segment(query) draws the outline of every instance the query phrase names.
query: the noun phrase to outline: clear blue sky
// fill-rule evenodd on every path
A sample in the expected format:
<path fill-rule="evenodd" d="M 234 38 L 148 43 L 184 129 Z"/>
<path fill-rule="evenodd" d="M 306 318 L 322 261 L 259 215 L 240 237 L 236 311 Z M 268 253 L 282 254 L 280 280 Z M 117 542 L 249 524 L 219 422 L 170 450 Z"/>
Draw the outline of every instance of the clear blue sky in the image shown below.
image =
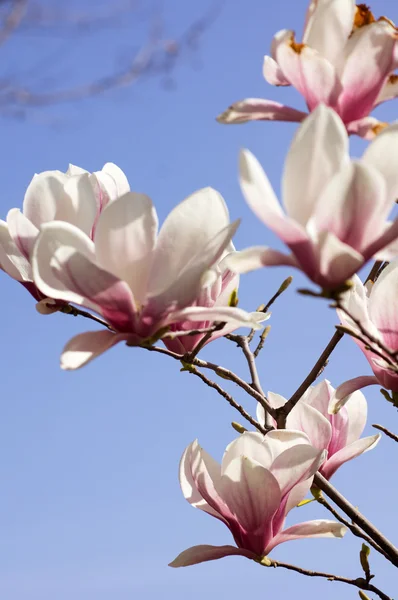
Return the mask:
<path fill-rule="evenodd" d="M 18 284 L 1 274 L 1 377 L 2 385 L 0 425 L 0 598 L 7 600 L 141 600 L 227 597 L 232 600 L 251 596 L 332 600 L 356 598 L 356 589 L 279 570 L 266 570 L 247 560 L 235 557 L 176 571 L 166 566 L 184 548 L 202 543 L 219 545 L 232 542 L 228 530 L 214 519 L 190 507 L 181 494 L 177 477 L 179 457 L 194 437 L 218 460 L 235 434 L 229 423 L 240 418 L 223 400 L 169 359 L 120 345 L 79 372 L 62 372 L 59 367 L 60 349 L 73 334 L 89 329 L 87 322 L 62 315 L 43 317 L 36 313 L 32 299 Z M 215 116 L 232 102 L 248 96 L 268 97 L 302 107 L 302 100 L 294 91 L 269 87 L 262 78 L 262 57 L 268 52 L 273 34 L 281 28 L 295 28 L 300 36 L 306 1 L 227 0 L 223 12 L 201 41 L 198 69 L 187 58 L 175 74 L 175 90 L 166 92 L 157 80 L 144 81 L 128 92 L 30 114 L 25 121 L 1 119 L 1 216 L 22 203 L 24 192 L 33 174 L 48 169 L 66 170 L 69 161 L 92 171 L 113 160 L 126 172 L 132 188 L 151 195 L 162 219 L 176 203 L 198 188 L 211 184 L 224 195 L 233 218 L 244 218 L 235 240 L 238 247 L 262 243 L 280 245 L 246 208 L 237 183 L 237 158 L 240 147 L 250 148 L 261 161 L 278 191 L 282 166 L 295 125 L 263 123 L 229 127 L 216 124 Z M 258 364 L 264 389 L 289 395 L 296 389 L 331 336 L 336 318 L 323 302 L 298 296 L 294 290 L 305 282 L 294 272 L 294 284 L 273 309 L 271 333 Z M 333 482 L 392 539 L 398 540 L 396 463 L 397 447 L 384 438 L 377 449 L 342 467 Z M 349 535 L 343 541 L 317 540 L 285 544 L 273 552 L 274 558 L 351 577 L 361 576 L 358 555 L 361 543 Z M 54 56 L 48 63 L 52 76 L 75 81 L 83 79 L 95 57 L 111 65 L 111 50 L 119 36 L 125 49 L 135 43 L 126 27 L 121 32 L 112 28 L 86 42 L 60 43 L 53 39 Z M 280 268 L 250 274 L 242 280 L 239 294 L 242 307 L 252 309 L 271 296 L 290 271 Z M 324 373 L 335 386 L 350 377 L 371 373 L 368 364 L 352 341 L 344 340 Z M 169 32 L 181 32 L 199 12 L 198 3 L 170 0 L 163 2 Z M 33 36 L 16 40 L 1 55 L 10 67 L 18 61 L 41 60 L 44 42 Z M 372 388 L 368 392 L 369 424 L 379 422 L 398 430 L 397 412 Z M 222 339 L 206 348 L 204 355 L 245 374 L 244 366 L 234 346 Z M 398 586 L 392 566 L 372 555 L 371 564 L 377 576 L 374 583 L 392 595 Z M 291 512 L 290 522 L 329 516 L 313 504 Z M 392 0 L 378 0 L 375 10 L 397 20 Z M 398 103 L 392 103 L 378 111 L 383 118 L 395 120 Z M 352 139 L 353 154 L 360 155 L 365 144 Z M 146 36 L 140 23 L 133 31 L 138 40 Z M 232 388 L 253 413 L 256 406 Z"/>

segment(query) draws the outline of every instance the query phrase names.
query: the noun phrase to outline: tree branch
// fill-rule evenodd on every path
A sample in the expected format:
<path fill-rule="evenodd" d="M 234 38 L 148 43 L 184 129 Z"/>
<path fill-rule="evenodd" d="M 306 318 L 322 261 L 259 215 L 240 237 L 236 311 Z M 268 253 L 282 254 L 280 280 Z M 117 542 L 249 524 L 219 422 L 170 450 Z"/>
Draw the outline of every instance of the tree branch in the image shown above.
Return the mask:
<path fill-rule="evenodd" d="M 398 435 L 397 435 L 393 433 L 383 426 L 378 424 L 374 424 L 371 426 L 381 431 L 396 442 L 398 442 Z"/>

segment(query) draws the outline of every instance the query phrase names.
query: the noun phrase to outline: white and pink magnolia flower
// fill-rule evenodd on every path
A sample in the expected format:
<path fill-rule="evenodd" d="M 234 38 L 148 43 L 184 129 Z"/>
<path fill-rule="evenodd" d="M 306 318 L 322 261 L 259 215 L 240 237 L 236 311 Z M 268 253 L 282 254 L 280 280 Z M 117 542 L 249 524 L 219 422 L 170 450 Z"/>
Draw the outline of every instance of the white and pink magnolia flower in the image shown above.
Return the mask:
<path fill-rule="evenodd" d="M 264 57 L 263 74 L 267 82 L 276 86 L 293 86 L 304 98 L 310 113 L 321 103 L 328 105 L 338 113 L 348 131 L 369 139 L 375 136 L 385 124 L 369 116 L 374 107 L 398 95 L 398 77 L 392 73 L 398 66 L 398 56 L 397 31 L 393 23 L 384 17 L 376 21 L 366 5 L 355 6 L 355 0 L 312 0 L 308 9 L 302 43 L 296 43 L 294 31 L 280 30 L 273 39 L 270 56 Z M 250 98 L 234 104 L 217 118 L 222 123 L 240 123 L 253 120 L 301 121 L 306 117 L 306 113 L 274 101 Z"/>
<path fill-rule="evenodd" d="M 286 423 L 288 429 L 301 431 L 307 435 L 313 447 L 318 449 L 327 451 L 327 457 L 318 471 L 327 479 L 330 479 L 335 472 L 345 463 L 375 447 L 380 439 L 380 434 L 362 438 L 360 437 L 365 427 L 367 418 L 367 403 L 365 397 L 360 391 L 356 391 L 350 398 L 345 407 L 337 414 L 329 414 L 329 406 L 335 391 L 327 379 L 309 388 L 289 414 Z M 288 401 L 282 396 L 269 391 L 267 398 L 272 407 L 279 408 Z M 265 423 L 265 415 L 263 407 L 258 403 L 257 414 L 258 423 Z"/>
<path fill-rule="evenodd" d="M 209 281 L 200 289 L 199 294 L 192 304 L 199 307 L 216 308 L 235 306 L 237 299 L 237 292 L 239 284 L 239 276 L 233 273 L 228 269 L 224 267 L 222 257 L 219 263 L 209 271 Z M 213 321 L 204 320 L 196 323 L 188 320 L 177 323 L 170 324 L 168 336 L 163 338 L 163 342 L 169 350 L 181 354 L 192 352 L 203 339 L 206 333 L 198 333 L 194 335 L 187 335 L 187 332 L 193 329 L 204 330 L 212 328 L 215 325 Z M 232 321 L 220 329 L 214 332 L 207 343 L 234 331 L 238 327 Z M 235 248 L 231 242 L 223 253 L 226 257 L 230 252 L 235 252 Z M 169 334 L 173 334 L 171 338 Z"/>
<path fill-rule="evenodd" d="M 352 337 L 364 353 L 374 373 L 374 376 L 360 376 L 347 381 L 338 387 L 330 405 L 330 412 L 337 412 L 350 398 L 355 391 L 369 385 L 379 385 L 394 393 L 398 393 L 398 373 L 396 367 L 396 360 L 392 362 L 395 368 L 388 362 L 392 359 L 384 349 L 388 349 L 391 353 L 398 352 L 398 260 L 393 260 L 382 272 L 374 284 L 370 282 L 364 286 L 357 275 L 353 280 L 354 286 L 341 296 L 341 304 L 345 310 L 338 310 L 338 314 L 342 324 L 363 340 Z M 370 336 L 372 341 L 367 340 L 366 333 Z M 378 352 L 372 352 L 372 347 Z M 358 321 L 362 328 L 358 327 Z"/>
<path fill-rule="evenodd" d="M 108 204 L 99 217 L 93 240 L 84 232 L 73 224 L 55 221 L 43 225 L 33 250 L 32 259 L 34 281 L 42 293 L 52 298 L 86 307 L 100 314 L 107 322 L 111 330 L 91 331 L 76 336 L 65 346 L 60 365 L 66 370 L 80 367 L 120 341 L 125 341 L 130 345 L 139 345 L 162 337 L 174 323 L 191 322 L 190 329 L 194 329 L 197 323 L 205 321 L 226 322 L 235 328 L 244 325 L 256 328 L 268 316 L 261 313 L 248 313 L 236 307 L 216 306 L 197 306 L 196 302 L 208 278 L 208 273 L 224 253 L 239 223 L 230 224 L 227 207 L 222 197 L 214 189 L 206 188 L 191 195 L 170 212 L 158 235 L 158 217 L 149 196 L 130 192 Z"/>
<path fill-rule="evenodd" d="M 25 193 L 22 212 L 15 207 L 8 212 L 6 221 L 0 221 L 0 268 L 13 278 L 22 283 L 39 303 L 37 307 L 40 312 L 52 312 L 56 304 L 51 304 L 50 300 L 45 298 L 34 284 L 31 265 L 31 253 L 42 224 L 56 220 L 71 223 L 90 236 L 94 233 L 96 223 L 101 212 L 108 202 L 129 191 L 129 184 L 123 172 L 115 164 L 107 163 L 101 171 L 91 173 L 71 164 L 65 174 L 60 171 L 46 171 L 34 176 Z"/>
<path fill-rule="evenodd" d="M 183 494 L 190 504 L 225 523 L 232 533 L 236 546 L 218 546 L 202 545 L 192 547 L 182 552 L 169 566 L 176 567 L 186 566 L 231 555 L 241 555 L 254 560 L 260 560 L 269 554 L 278 544 L 295 539 L 327 537 L 342 537 L 347 529 L 342 524 L 327 520 L 315 520 L 294 525 L 284 529 L 285 519 L 289 511 L 302 501 L 310 489 L 314 475 L 325 458 L 326 452 L 311 446 L 308 438 L 303 432 L 286 430 L 273 430 L 265 436 L 259 433 L 246 432 L 226 447 L 221 466 L 195 441 L 187 447 L 180 462 L 180 482 Z"/>
<path fill-rule="evenodd" d="M 342 121 L 332 109 L 321 104 L 297 130 L 286 159 L 282 183 L 282 190 L 285 212 L 281 208 L 269 182 L 257 159 L 248 151 L 242 151 L 240 163 L 240 184 L 247 202 L 259 219 L 275 233 L 291 249 L 289 254 L 262 247 L 251 248 L 236 255 L 232 254 L 226 259 L 226 266 L 238 274 L 263 266 L 286 265 L 300 269 L 313 281 L 325 289 L 333 290 L 340 287 L 372 257 L 388 260 L 397 253 L 398 219 L 392 223 L 386 221 L 398 195 L 398 171 L 396 157 L 398 153 L 398 124 L 387 127 L 370 143 L 361 160 L 350 160 L 348 152 L 348 138 Z"/>

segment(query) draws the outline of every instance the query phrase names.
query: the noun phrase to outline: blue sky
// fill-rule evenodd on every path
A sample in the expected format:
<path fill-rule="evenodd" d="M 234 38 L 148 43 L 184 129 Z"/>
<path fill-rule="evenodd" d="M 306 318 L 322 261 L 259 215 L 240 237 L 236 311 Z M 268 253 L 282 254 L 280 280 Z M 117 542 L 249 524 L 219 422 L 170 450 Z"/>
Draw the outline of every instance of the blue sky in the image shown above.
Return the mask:
<path fill-rule="evenodd" d="M 63 345 L 73 334 L 90 329 L 88 322 L 63 315 L 39 316 L 29 295 L 17 283 L 1 275 L 2 342 L 0 348 L 2 382 L 0 436 L 0 597 L 9 600 L 114 600 L 167 598 L 196 600 L 219 595 L 234 600 L 252 594 L 301 598 L 321 596 L 323 600 L 355 598 L 356 591 L 340 584 L 306 578 L 281 570 L 266 570 L 241 557 L 174 571 L 166 566 L 185 547 L 201 543 L 220 545 L 232 541 L 226 527 L 190 506 L 182 497 L 177 476 L 179 459 L 186 445 L 196 438 L 217 460 L 235 435 L 229 423 L 240 417 L 218 396 L 166 358 L 120 345 L 79 372 L 61 372 L 58 359 Z M 237 181 L 237 158 L 240 147 L 250 148 L 263 164 L 275 188 L 279 190 L 283 162 L 296 125 L 264 123 L 226 127 L 215 123 L 215 116 L 235 100 L 251 96 L 266 97 L 302 107 L 304 102 L 293 90 L 272 88 L 261 78 L 262 59 L 276 30 L 289 27 L 300 33 L 307 2 L 300 0 L 273 3 L 257 0 L 227 0 L 222 13 L 203 38 L 197 57 L 185 59 L 175 73 L 173 90 L 166 91 L 158 79 L 143 81 L 132 89 L 92 100 L 30 113 L 25 120 L 1 119 L 1 216 L 22 203 L 24 191 L 34 173 L 50 169 L 66 170 L 69 161 L 92 171 L 112 160 L 126 172 L 132 189 L 150 194 L 162 219 L 174 205 L 197 188 L 212 185 L 226 198 L 232 218 L 243 217 L 235 240 L 237 247 L 259 244 L 281 245 L 246 208 Z M 298 296 L 294 290 L 307 282 L 294 272 L 294 284 L 273 308 L 272 330 L 258 364 L 264 389 L 289 395 L 296 389 L 330 338 L 336 318 L 325 302 Z M 396 513 L 396 447 L 384 438 L 377 449 L 342 467 L 333 482 L 392 539 L 398 540 Z M 66 85 L 97 72 L 96 60 L 110 67 L 113 47 L 129 48 L 146 38 L 144 19 L 131 30 L 110 28 L 86 40 L 50 40 L 52 54 L 48 63 L 52 78 L 59 76 Z M 274 558 L 351 577 L 360 576 L 359 541 L 348 535 L 343 541 L 317 540 L 285 544 L 273 552 Z M 250 310 L 271 296 L 290 271 L 279 267 L 243 277 L 239 293 L 241 306 Z M 350 377 L 370 373 L 367 362 L 351 340 L 343 340 L 324 374 L 336 385 Z M 33 35 L 13 40 L 3 54 L 9 67 L 43 61 L 46 41 Z M 164 1 L 165 22 L 171 36 L 183 30 L 200 11 L 182 0 Z M 245 367 L 235 347 L 222 339 L 207 347 L 202 355 L 245 374 Z M 384 401 L 376 388 L 366 392 L 369 403 L 369 424 L 377 422 L 398 429 L 396 411 Z M 376 585 L 392 595 L 397 582 L 391 566 L 371 553 Z M 290 522 L 329 516 L 314 504 L 292 511 Z M 381 118 L 395 120 L 397 103 L 379 109 Z M 394 19 L 390 0 L 378 1 L 376 10 Z M 253 413 L 255 405 L 231 388 L 237 398 Z M 351 140 L 353 155 L 360 155 L 365 144 Z"/>

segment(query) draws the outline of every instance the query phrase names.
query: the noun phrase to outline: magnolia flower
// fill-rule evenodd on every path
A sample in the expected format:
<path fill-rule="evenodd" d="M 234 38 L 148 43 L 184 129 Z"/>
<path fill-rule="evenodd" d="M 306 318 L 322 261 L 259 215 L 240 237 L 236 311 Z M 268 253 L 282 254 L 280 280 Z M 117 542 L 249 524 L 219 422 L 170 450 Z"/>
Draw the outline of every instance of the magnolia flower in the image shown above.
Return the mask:
<path fill-rule="evenodd" d="M 193 304 L 199 307 L 207 307 L 209 308 L 235 306 L 237 301 L 237 291 L 239 283 L 239 277 L 223 266 L 223 260 L 209 272 L 209 281 L 203 286 Z M 203 339 L 206 333 L 200 333 L 193 335 L 187 335 L 187 332 L 194 329 L 205 330 L 214 327 L 214 322 L 207 320 L 195 323 L 188 320 L 170 325 L 170 332 L 167 337 L 162 338 L 164 343 L 168 349 L 177 353 L 182 354 L 192 352 Z M 237 324 L 231 322 L 224 325 L 220 330 L 216 330 L 208 341 L 213 341 L 219 337 L 224 336 L 237 328 Z M 224 253 L 225 257 L 231 252 L 236 250 L 231 242 Z M 172 333 L 172 337 L 168 337 Z"/>
<path fill-rule="evenodd" d="M 394 360 L 395 368 L 390 363 L 391 358 L 384 349 L 398 353 L 398 260 L 395 260 L 384 269 L 374 284 L 369 282 L 365 287 L 357 276 L 353 279 L 354 285 L 349 291 L 342 295 L 341 302 L 343 309 L 337 311 L 342 324 L 363 340 L 352 337 L 364 353 L 374 373 L 374 376 L 361 376 L 347 381 L 338 387 L 330 405 L 331 412 L 337 412 L 349 399 L 351 394 L 357 390 L 369 385 L 377 384 L 395 393 L 398 393 L 398 363 Z M 367 345 L 365 332 L 370 335 L 372 339 Z M 359 328 L 358 321 L 363 329 Z M 373 347 L 377 352 L 372 351 Z"/>
<path fill-rule="evenodd" d="M 26 191 L 22 212 L 16 208 L 9 210 L 6 221 L 0 221 L 0 268 L 13 278 L 22 283 L 39 303 L 37 307 L 41 313 L 51 312 L 56 305 L 42 295 L 33 282 L 31 262 L 31 252 L 42 224 L 56 220 L 71 223 L 89 235 L 93 234 L 99 215 L 108 202 L 130 190 L 129 185 L 123 172 L 115 164 L 107 163 L 102 170 L 91 174 L 78 166 L 70 165 L 66 173 L 58 171 L 46 171 L 34 176 Z"/>
<path fill-rule="evenodd" d="M 230 530 L 237 546 L 195 546 L 182 552 L 169 566 L 175 567 L 186 566 L 231 555 L 240 555 L 260 561 L 278 545 L 286 541 L 310 537 L 342 537 L 347 529 L 342 524 L 327 520 L 318 520 L 302 523 L 283 529 L 286 516 L 308 493 L 315 473 L 325 458 L 326 452 L 312 447 L 307 436 L 300 431 L 274 430 L 264 436 L 259 433 L 246 432 L 226 447 L 221 466 L 195 442 L 189 445 L 183 454 L 180 465 L 180 482 L 183 494 L 189 503 L 225 523 Z"/>
<path fill-rule="evenodd" d="M 108 204 L 99 217 L 93 241 L 85 232 L 70 223 L 55 221 L 42 225 L 40 234 L 33 249 L 32 262 L 35 283 L 42 293 L 52 298 L 86 307 L 100 314 L 108 322 L 110 330 L 90 331 L 74 337 L 65 347 L 61 360 L 63 369 L 74 369 L 80 367 L 120 341 L 125 341 L 130 345 L 148 344 L 164 335 L 172 324 L 190 321 L 192 329 L 196 323 L 204 321 L 226 322 L 236 327 L 244 325 L 259 328 L 258 323 L 268 317 L 261 313 L 247 313 L 239 308 L 222 306 L 204 307 L 194 305 L 211 270 L 229 244 L 239 222 L 229 223 L 228 210 L 222 197 L 214 189 L 206 188 L 193 194 L 171 211 L 158 234 L 158 221 L 156 212 L 148 195 L 130 192 Z"/>
<path fill-rule="evenodd" d="M 267 82 L 276 86 L 294 86 L 305 100 L 310 113 L 321 103 L 328 105 L 338 113 L 349 132 L 371 139 L 386 125 L 369 116 L 373 108 L 385 101 L 398 96 L 398 78 L 392 72 L 398 67 L 397 34 L 395 26 L 385 16 L 376 21 L 369 9 L 363 4 L 356 7 L 354 0 L 312 0 L 308 9 L 302 44 L 296 42 L 294 32 L 289 30 L 279 31 L 272 41 L 271 56 L 264 57 L 263 74 Z M 240 123 L 252 120 L 301 121 L 306 117 L 306 113 L 273 101 L 250 98 L 234 104 L 217 118 L 220 123 Z"/>
<path fill-rule="evenodd" d="M 329 480 L 341 465 L 375 447 L 380 438 L 380 434 L 367 437 L 360 438 L 366 424 L 367 416 L 367 403 L 365 397 L 360 391 L 356 391 L 350 398 L 345 407 L 336 415 L 328 413 L 329 405 L 335 391 L 327 379 L 309 388 L 288 415 L 286 423 L 287 428 L 304 432 L 308 437 L 313 447 L 319 450 L 327 450 L 327 458 L 319 469 L 321 474 Z M 283 396 L 270 392 L 266 395 L 272 407 L 278 408 L 284 405 L 287 401 Z M 265 423 L 265 415 L 263 407 L 258 403 L 257 414 L 257 420 L 261 423 Z"/>
<path fill-rule="evenodd" d="M 320 105 L 298 129 L 287 156 L 282 182 L 282 191 L 286 213 L 281 208 L 265 174 L 256 158 L 249 151 L 243 151 L 240 163 L 240 184 L 247 202 L 254 212 L 292 251 L 288 255 L 268 248 L 258 247 L 227 257 L 226 266 L 235 272 L 244 272 L 263 266 L 286 265 L 300 269 L 313 281 L 325 289 L 333 290 L 341 286 L 372 257 L 388 260 L 397 253 L 398 219 L 393 224 L 386 221 L 398 195 L 398 172 L 396 158 L 398 151 L 398 124 L 386 128 L 368 147 L 361 160 L 349 160 L 347 135 L 341 120 L 331 108 Z"/>

